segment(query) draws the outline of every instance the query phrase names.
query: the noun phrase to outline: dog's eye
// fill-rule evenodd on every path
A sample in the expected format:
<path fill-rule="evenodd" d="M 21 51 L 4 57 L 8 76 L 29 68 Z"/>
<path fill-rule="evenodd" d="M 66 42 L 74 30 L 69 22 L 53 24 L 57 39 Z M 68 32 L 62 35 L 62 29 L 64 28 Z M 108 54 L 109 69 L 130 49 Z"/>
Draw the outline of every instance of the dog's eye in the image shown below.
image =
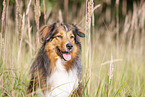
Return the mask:
<path fill-rule="evenodd" d="M 75 37 L 73 36 L 70 37 L 71 39 Z"/>
<path fill-rule="evenodd" d="M 62 38 L 62 35 L 59 35 L 55 37 Z"/>

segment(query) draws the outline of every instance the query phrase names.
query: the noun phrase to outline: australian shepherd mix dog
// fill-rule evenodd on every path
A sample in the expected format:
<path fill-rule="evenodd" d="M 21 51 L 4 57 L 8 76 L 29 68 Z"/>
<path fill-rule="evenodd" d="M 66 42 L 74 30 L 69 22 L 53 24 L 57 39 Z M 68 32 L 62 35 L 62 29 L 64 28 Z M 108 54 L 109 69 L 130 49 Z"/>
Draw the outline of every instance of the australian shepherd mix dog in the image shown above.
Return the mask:
<path fill-rule="evenodd" d="M 53 96 L 60 97 L 66 97 L 74 95 L 80 95 L 82 91 L 82 87 L 80 84 L 82 71 L 81 64 L 81 60 L 80 56 L 81 50 L 81 46 L 80 42 L 79 37 L 85 37 L 85 35 L 83 31 L 75 25 L 71 24 L 55 23 L 51 25 L 45 25 L 40 28 L 40 33 L 43 43 L 42 47 L 40 49 L 36 58 L 31 67 L 31 78 L 30 83 L 28 89 L 28 93 L 35 93 L 40 97 L 55 97 Z M 77 94 L 75 93 L 78 92 Z"/>

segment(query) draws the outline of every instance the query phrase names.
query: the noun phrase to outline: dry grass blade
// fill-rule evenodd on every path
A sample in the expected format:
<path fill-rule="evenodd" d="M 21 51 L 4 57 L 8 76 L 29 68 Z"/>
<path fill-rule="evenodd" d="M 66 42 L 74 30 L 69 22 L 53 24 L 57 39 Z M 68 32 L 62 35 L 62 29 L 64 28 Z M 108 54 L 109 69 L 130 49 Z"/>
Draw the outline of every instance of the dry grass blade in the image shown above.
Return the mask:
<path fill-rule="evenodd" d="M 46 12 L 45 7 L 45 0 L 43 0 L 43 4 L 44 10 L 44 22 L 46 25 L 46 15 L 45 10 Z"/>
<path fill-rule="evenodd" d="M 3 5 L 2 18 L 2 22 L 1 33 L 3 33 L 4 27 L 4 22 L 6 9 L 6 5 L 5 0 L 3 1 Z"/>
<path fill-rule="evenodd" d="M 131 25 L 131 33 L 129 41 L 129 47 L 128 48 L 130 52 L 132 45 L 132 40 L 133 42 L 132 38 L 133 39 L 135 24 L 135 22 L 137 18 L 137 14 L 136 5 L 134 2 L 133 9 L 134 9 L 133 12 L 132 20 Z"/>
<path fill-rule="evenodd" d="M 113 65 L 113 57 L 111 52 L 111 58 L 110 65 L 109 78 L 109 83 L 112 84 L 112 80 L 111 82 L 113 75 L 113 68 L 114 70 Z"/>
<path fill-rule="evenodd" d="M 5 25 L 5 21 L 6 9 L 6 4 L 5 0 L 3 2 L 3 6 L 2 17 L 2 21 L 1 34 L 0 32 L 1 36 L 0 34 L 1 40 L 1 46 L 2 56 L 3 54 L 2 59 L 2 66 L 1 66 L 3 70 L 4 68 L 4 66 L 6 62 L 5 63 L 6 56 L 5 58 L 6 51 L 5 47 L 6 49 L 6 43 L 5 45 L 6 41 L 5 37 L 6 39 L 5 35 L 3 39 L 3 34 L 7 35 L 6 34 L 5 32 L 4 34 L 5 27 L 4 29 Z M 3 78 L 2 81 L 3 82 Z M 3 87 L 3 83 L 2 84 Z M 1 59 L 1 58 L 0 57 L 0 59 Z"/>
<path fill-rule="evenodd" d="M 39 18 L 41 14 L 40 11 L 40 4 L 39 0 L 36 0 L 36 3 L 34 7 L 35 17 L 35 21 L 37 26 L 37 30 L 39 30 Z"/>
<path fill-rule="evenodd" d="M 23 19 L 22 13 L 23 3 L 21 1 L 20 3 L 16 0 L 17 5 L 16 3 L 17 6 L 18 4 L 17 8 L 18 6 L 18 15 L 19 13 L 18 18 L 18 40 L 19 38 L 18 44 L 20 42 L 22 35 L 22 17 Z M 16 20 L 16 22 L 17 22 L 17 21 Z"/>
<path fill-rule="evenodd" d="M 32 41 L 31 37 L 31 33 L 32 27 L 30 25 L 30 21 L 28 17 L 28 31 L 29 43 L 27 40 L 27 44 L 28 43 L 30 47 L 30 52 L 32 57 L 32 44 L 31 39 Z M 34 49 L 33 48 L 33 50 L 34 50 Z"/>
<path fill-rule="evenodd" d="M 39 29 L 39 19 L 41 15 L 40 10 L 40 4 L 39 0 L 36 0 L 36 3 L 34 7 L 35 17 L 35 21 L 37 26 L 36 39 L 35 51 L 35 53 L 38 48 L 39 42 L 39 31 L 38 33 Z"/>
<path fill-rule="evenodd" d="M 28 15 L 31 3 L 32 0 L 30 0 L 27 7 L 26 14 L 27 15 Z"/>
<path fill-rule="evenodd" d="M 15 9 L 16 9 L 15 18 L 15 25 L 16 23 L 15 30 L 17 36 L 17 39 L 18 39 L 18 30 L 19 24 L 18 26 L 19 22 L 18 19 L 19 7 L 18 1 L 16 0 L 16 4 Z M 17 40 L 17 41 L 18 41 L 18 40 Z"/>
<path fill-rule="evenodd" d="M 0 48 L 1 46 L 0 50 L 3 48 L 2 47 L 2 33 L 0 33 Z M 0 51 L 0 55 L 1 55 L 1 51 Z"/>
<path fill-rule="evenodd" d="M 111 63 L 122 61 L 122 59 L 113 59 L 115 60 L 107 61 L 105 62 L 100 65 L 105 65 Z"/>
<path fill-rule="evenodd" d="M 116 16 L 117 20 L 116 33 L 117 37 L 116 38 L 117 50 L 117 55 L 119 55 L 119 0 L 116 0 L 117 15 Z"/>
<path fill-rule="evenodd" d="M 100 4 L 96 5 L 93 9 L 93 11 L 94 11 L 102 5 Z"/>
<path fill-rule="evenodd" d="M 60 11 L 59 9 L 59 22 L 63 22 L 62 13 L 61 9 Z"/>
<path fill-rule="evenodd" d="M 25 22 L 25 13 L 23 13 L 22 26 L 21 30 L 22 34 L 20 41 L 20 43 L 18 53 L 18 64 L 20 64 L 20 58 L 22 45 L 23 37 L 24 30 Z"/>
<path fill-rule="evenodd" d="M 86 11 L 86 15 L 81 19 L 79 23 L 76 24 L 79 25 L 82 23 L 83 23 L 87 16 L 87 12 Z M 102 5 L 100 4 L 97 5 L 93 8 L 93 12 Z M 91 15 L 93 14 L 92 12 Z"/>
<path fill-rule="evenodd" d="M 85 31 L 86 31 L 88 36 L 85 37 L 85 42 L 86 52 L 86 56 L 85 54 L 86 58 L 85 57 L 86 61 L 86 68 L 88 68 L 89 72 L 88 71 L 88 76 L 90 76 L 90 79 L 88 83 L 88 91 L 90 90 L 89 87 L 90 88 L 91 74 L 91 68 L 92 62 L 91 64 L 92 58 L 91 57 L 92 53 L 91 49 L 92 51 L 91 44 L 91 24 L 92 20 L 91 22 L 93 11 L 93 7 L 94 3 L 93 0 L 91 0 L 86 2 L 87 4 L 86 9 L 87 7 L 86 11 L 87 11 L 86 15 L 87 13 L 86 17 L 86 21 L 85 25 L 86 23 L 85 28 L 86 28 Z"/>

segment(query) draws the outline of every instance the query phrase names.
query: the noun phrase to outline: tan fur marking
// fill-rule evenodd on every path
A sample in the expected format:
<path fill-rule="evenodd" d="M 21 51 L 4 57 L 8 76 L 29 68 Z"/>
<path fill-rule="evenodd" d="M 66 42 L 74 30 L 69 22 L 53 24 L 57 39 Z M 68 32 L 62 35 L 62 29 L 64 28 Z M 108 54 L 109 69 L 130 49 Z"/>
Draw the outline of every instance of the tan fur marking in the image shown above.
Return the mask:
<path fill-rule="evenodd" d="M 56 54 L 56 49 L 54 45 L 56 43 L 52 42 L 48 42 L 50 43 L 47 43 L 45 47 L 46 53 L 50 60 L 51 65 L 50 63 L 50 68 L 52 71 L 57 60 L 57 58 L 55 58 L 59 55 Z"/>

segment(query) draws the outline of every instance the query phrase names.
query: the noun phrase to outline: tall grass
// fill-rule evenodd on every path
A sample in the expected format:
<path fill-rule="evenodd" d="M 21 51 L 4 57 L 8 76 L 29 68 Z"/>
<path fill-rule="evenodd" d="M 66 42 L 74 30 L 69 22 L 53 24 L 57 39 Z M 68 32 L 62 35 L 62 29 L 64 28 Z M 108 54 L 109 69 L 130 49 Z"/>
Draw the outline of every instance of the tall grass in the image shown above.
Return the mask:
<path fill-rule="evenodd" d="M 134 2 L 133 9 L 133 14 L 129 13 L 126 14 L 125 21 L 121 24 L 119 24 L 119 17 L 117 14 L 117 21 L 112 21 L 110 25 L 107 25 L 103 20 L 99 20 L 104 22 L 105 29 L 104 27 L 97 28 L 94 24 L 96 17 L 94 17 L 94 12 L 101 9 L 97 7 L 101 5 L 94 5 L 94 0 L 87 0 L 85 5 L 83 4 L 78 12 L 78 16 L 72 20 L 72 23 L 76 23 L 80 25 L 86 32 L 86 37 L 84 41 L 82 38 L 82 56 L 83 76 L 83 80 L 82 80 L 84 88 L 83 95 L 85 97 L 125 97 L 129 96 L 138 97 L 145 97 L 145 77 L 144 73 L 145 67 L 145 31 L 145 11 L 144 13 L 145 5 L 145 1 L 139 6 Z M 0 97 L 10 96 L 11 97 L 16 97 L 27 96 L 26 91 L 28 85 L 29 79 L 29 70 L 32 63 L 35 57 L 36 53 L 41 45 L 39 41 L 39 36 L 38 32 L 40 24 L 40 15 L 41 5 L 39 0 L 33 1 L 26 0 L 27 2 L 26 10 L 23 9 L 24 5 L 22 1 L 16 0 L 16 5 L 15 18 L 13 22 L 10 18 L 11 7 L 3 0 L 3 5 L 2 18 L 0 22 L 1 23 L 0 42 Z M 45 9 L 45 0 L 43 0 L 44 20 L 44 24 L 49 24 L 58 20 L 63 21 L 65 16 L 62 11 L 56 8 L 53 10 L 49 9 Z M 66 9 L 67 16 L 67 20 L 70 20 L 72 18 L 73 14 Z M 64 3 L 66 3 L 65 8 L 69 8 L 68 7 L 69 0 Z M 119 4 L 116 0 L 116 9 L 118 9 Z M 35 20 L 33 25 L 32 21 L 33 17 Z M 56 13 L 59 13 L 59 17 L 58 17 Z M 50 16 L 50 11 L 53 13 Z"/>

